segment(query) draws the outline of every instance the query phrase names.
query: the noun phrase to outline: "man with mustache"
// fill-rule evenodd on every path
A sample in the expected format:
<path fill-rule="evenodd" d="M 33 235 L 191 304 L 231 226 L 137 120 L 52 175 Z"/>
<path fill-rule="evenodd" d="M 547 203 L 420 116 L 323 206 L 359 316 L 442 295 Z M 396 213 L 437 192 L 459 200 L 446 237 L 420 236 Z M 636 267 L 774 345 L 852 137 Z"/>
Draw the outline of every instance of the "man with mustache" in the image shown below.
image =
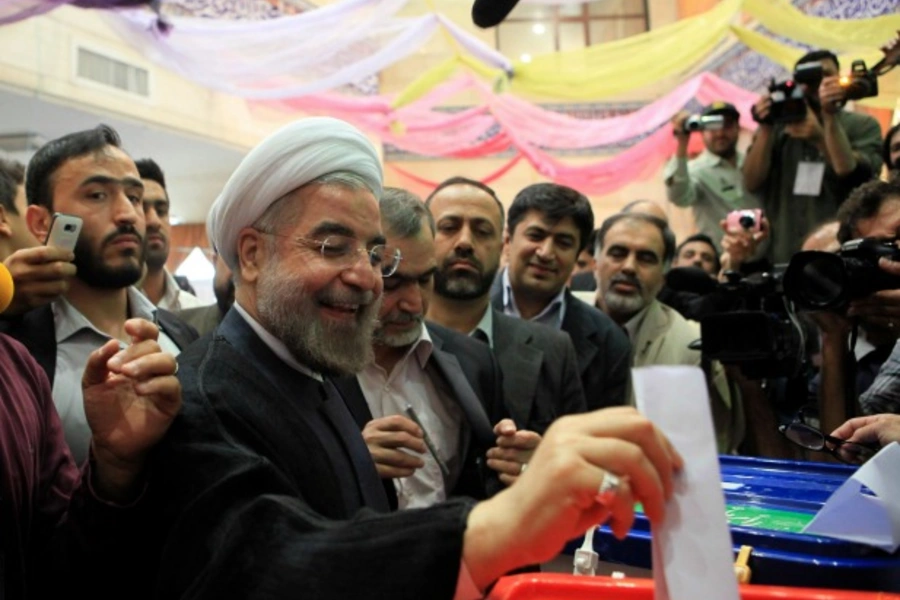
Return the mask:
<path fill-rule="evenodd" d="M 558 553 L 565 543 L 611 513 L 611 527 L 622 537 L 631 523 L 635 499 L 656 524 L 663 518 L 664 498 L 671 497 L 673 472 L 683 463 L 659 431 L 627 407 L 558 420 L 546 433 L 528 468 L 515 483 L 480 503 L 458 497 L 431 507 L 389 513 L 384 489 L 362 435 L 333 382 L 335 377 L 355 375 L 374 360 L 372 341 L 384 279 L 397 271 L 400 256 L 385 245 L 377 199 L 382 194 L 382 171 L 378 153 L 364 134 L 344 122 L 324 117 L 295 121 L 270 135 L 241 162 L 211 210 L 208 226 L 211 242 L 235 274 L 235 303 L 207 344 L 195 344 L 179 357 L 184 407 L 155 453 L 148 488 L 160 502 L 150 515 L 159 538 L 148 542 L 134 560 L 154 571 L 141 591 L 159 598 L 316 598 L 320 600 L 355 598 L 477 598 L 501 575 L 522 565 L 541 563 Z M 596 499 L 607 468 L 621 475 L 617 493 Z"/>
<path fill-rule="evenodd" d="M 882 160 L 880 154 L 882 143 L 880 126 L 872 116 L 844 110 L 845 92 L 840 83 L 838 57 L 828 50 L 816 50 L 806 54 L 797 61 L 794 70 L 818 63 L 821 67 L 822 81 L 817 85 L 798 84 L 803 89 L 806 106 L 805 116 L 799 122 L 772 123 L 773 102 L 769 93 L 764 94 L 752 108 L 753 116 L 759 125 L 742 167 L 745 190 L 758 196 L 771 225 L 771 243 L 766 256 L 774 263 L 787 263 L 810 231 L 819 224 L 833 217 L 852 189 L 880 174 Z"/>
<path fill-rule="evenodd" d="M 385 279 L 379 322 L 374 334 L 374 361 L 356 376 L 337 383 L 359 425 L 393 505 L 395 498 L 400 509 L 432 505 L 456 494 L 484 499 L 502 488 L 495 472 L 485 466 L 485 456 L 494 443 L 493 422 L 509 453 L 509 484 L 526 462 L 540 437 L 532 432 L 518 432 L 510 421 L 499 423 L 505 415 L 498 368 L 490 349 L 474 339 L 425 321 L 437 268 L 434 249 L 434 220 L 419 198 L 402 189 L 386 188 L 379 204 L 387 244 L 398 249 L 403 257 L 396 272 Z"/>
<path fill-rule="evenodd" d="M 619 213 L 607 219 L 598 231 L 595 250 L 596 274 L 599 286 L 596 296 L 596 306 L 607 314 L 628 333 L 634 350 L 632 366 L 637 367 L 651 365 L 701 365 L 701 353 L 687 346 L 701 337 L 699 323 L 686 320 L 676 311 L 658 300 L 657 296 L 664 283 L 664 276 L 675 254 L 675 237 L 664 221 L 653 216 L 641 213 Z M 724 370 L 719 363 L 713 362 L 706 371 L 711 394 L 711 406 L 720 452 L 727 453 L 735 450 L 742 437 L 743 416 L 733 399 Z"/>
<path fill-rule="evenodd" d="M 574 346 L 566 334 L 538 324 L 508 316 L 490 305 L 490 290 L 498 271 L 503 244 L 504 209 L 493 189 L 479 182 L 461 177 L 454 177 L 440 184 L 425 201 L 436 223 L 435 247 L 437 264 L 433 295 L 428 307 L 428 319 L 458 332 L 482 339 L 490 346 L 496 356 L 502 373 L 505 408 L 519 427 L 542 434 L 558 416 L 583 412 L 586 408 Z"/>
<path fill-rule="evenodd" d="M 146 272 L 141 283 L 141 289 L 154 305 L 170 311 L 174 311 L 203 306 L 202 302 L 193 294 L 180 288 L 177 280 L 165 267 L 169 255 L 171 230 L 170 215 L 170 202 L 166 188 L 164 173 L 157 163 L 150 158 L 135 161 L 144 187 L 143 209 L 146 226 L 145 260 Z"/>
<path fill-rule="evenodd" d="M 593 229 L 594 219 L 592 209 L 587 198 L 576 190 L 553 183 L 541 183 L 526 187 L 517 194 L 508 212 L 508 223 L 504 241 L 508 264 L 495 281 L 491 290 L 491 305 L 508 315 L 543 324 L 567 333 L 575 346 L 582 385 L 588 409 L 621 405 L 627 402 L 630 377 L 630 346 L 624 333 L 604 314 L 574 296 L 566 287 L 577 256 L 587 243 Z"/>
<path fill-rule="evenodd" d="M 101 125 L 93 129 L 74 133 L 48 143 L 38 150 L 28 165 L 25 185 L 28 204 L 26 219 L 32 235 L 39 240 L 46 239 L 54 212 L 81 217 L 83 225 L 74 253 L 75 275 L 69 279 L 66 292 L 48 304 L 1 323 L 4 330 L 26 346 L 47 374 L 52 387 L 52 395 L 74 458 L 80 464 L 88 455 L 90 433 L 85 414 L 80 383 L 88 355 L 113 338 L 126 345 L 142 341 L 126 332 L 125 321 L 136 317 L 158 322 L 160 330 L 158 342 L 163 351 L 173 354 L 196 338 L 196 333 L 171 314 L 157 309 L 133 286 L 140 279 L 143 269 L 145 224 L 142 203 L 143 185 L 134 162 L 122 149 L 118 134 L 109 126 Z"/>

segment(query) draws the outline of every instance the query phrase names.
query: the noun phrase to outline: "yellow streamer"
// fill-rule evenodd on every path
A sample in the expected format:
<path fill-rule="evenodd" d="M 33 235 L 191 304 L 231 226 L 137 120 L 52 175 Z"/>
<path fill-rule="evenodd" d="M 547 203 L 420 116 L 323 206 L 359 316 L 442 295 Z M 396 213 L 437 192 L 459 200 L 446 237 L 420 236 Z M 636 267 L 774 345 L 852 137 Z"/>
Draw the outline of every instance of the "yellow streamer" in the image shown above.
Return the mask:
<path fill-rule="evenodd" d="M 900 27 L 900 15 L 886 15 L 874 18 L 841 20 L 824 18 L 806 15 L 787 0 L 745 0 L 743 9 L 773 33 L 818 48 L 828 49 L 837 54 L 869 51 L 883 45 L 893 38 Z"/>
<path fill-rule="evenodd" d="M 669 77 L 686 74 L 713 51 L 727 36 L 729 22 L 735 17 L 743 0 L 726 0 L 707 12 L 645 33 L 575 51 L 561 52 L 535 57 L 531 63 L 514 62 L 513 91 L 573 99 L 595 99 L 609 97 L 654 83 Z"/>
<path fill-rule="evenodd" d="M 416 100 L 425 94 L 434 87 L 447 79 L 455 73 L 461 62 L 461 56 L 453 56 L 426 71 L 400 92 L 394 99 L 391 105 L 393 109 L 399 108 Z"/>

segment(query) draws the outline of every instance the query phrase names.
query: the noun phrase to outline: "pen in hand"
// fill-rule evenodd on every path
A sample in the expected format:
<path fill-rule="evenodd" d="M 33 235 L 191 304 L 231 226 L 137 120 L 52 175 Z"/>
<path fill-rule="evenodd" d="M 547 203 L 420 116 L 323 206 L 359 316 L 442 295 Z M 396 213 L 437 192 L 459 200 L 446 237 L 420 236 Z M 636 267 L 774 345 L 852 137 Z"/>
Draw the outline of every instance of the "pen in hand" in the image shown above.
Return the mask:
<path fill-rule="evenodd" d="M 423 433 L 423 440 L 428 450 L 438 465 L 442 473 L 445 477 L 449 476 L 449 469 L 437 454 L 437 450 L 426 430 L 415 411 L 411 405 L 407 405 L 405 411 L 408 417 L 419 426 Z"/>

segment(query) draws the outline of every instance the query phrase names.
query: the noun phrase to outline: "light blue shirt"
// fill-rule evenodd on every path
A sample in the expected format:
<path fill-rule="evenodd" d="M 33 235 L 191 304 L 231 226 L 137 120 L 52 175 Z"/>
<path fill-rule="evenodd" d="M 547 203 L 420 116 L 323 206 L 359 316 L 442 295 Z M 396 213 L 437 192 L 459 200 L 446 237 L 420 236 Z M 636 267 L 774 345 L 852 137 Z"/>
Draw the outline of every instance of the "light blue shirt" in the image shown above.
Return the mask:
<path fill-rule="evenodd" d="M 540 313 L 528 320 L 547 325 L 555 329 L 560 330 L 565 316 L 565 286 L 560 291 L 544 308 Z M 519 318 L 523 318 L 516 305 L 513 290 L 512 289 L 508 273 L 508 268 L 504 268 L 502 275 L 503 297 L 503 308 L 505 314 Z"/>

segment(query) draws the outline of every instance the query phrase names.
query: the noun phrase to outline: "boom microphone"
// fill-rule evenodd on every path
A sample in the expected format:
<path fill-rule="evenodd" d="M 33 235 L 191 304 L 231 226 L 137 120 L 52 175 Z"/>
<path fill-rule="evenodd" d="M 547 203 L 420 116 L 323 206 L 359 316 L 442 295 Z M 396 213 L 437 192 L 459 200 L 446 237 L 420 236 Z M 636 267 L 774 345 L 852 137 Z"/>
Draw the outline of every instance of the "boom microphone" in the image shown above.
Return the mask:
<path fill-rule="evenodd" d="M 0 265 L 0 313 L 6 310 L 12 302 L 14 290 L 14 286 L 12 277 L 9 271 L 2 262 Z"/>
<path fill-rule="evenodd" d="M 476 26 L 483 28 L 491 28 L 501 23 L 509 14 L 517 4 L 519 0 L 475 0 L 472 7 L 472 19 Z"/>

